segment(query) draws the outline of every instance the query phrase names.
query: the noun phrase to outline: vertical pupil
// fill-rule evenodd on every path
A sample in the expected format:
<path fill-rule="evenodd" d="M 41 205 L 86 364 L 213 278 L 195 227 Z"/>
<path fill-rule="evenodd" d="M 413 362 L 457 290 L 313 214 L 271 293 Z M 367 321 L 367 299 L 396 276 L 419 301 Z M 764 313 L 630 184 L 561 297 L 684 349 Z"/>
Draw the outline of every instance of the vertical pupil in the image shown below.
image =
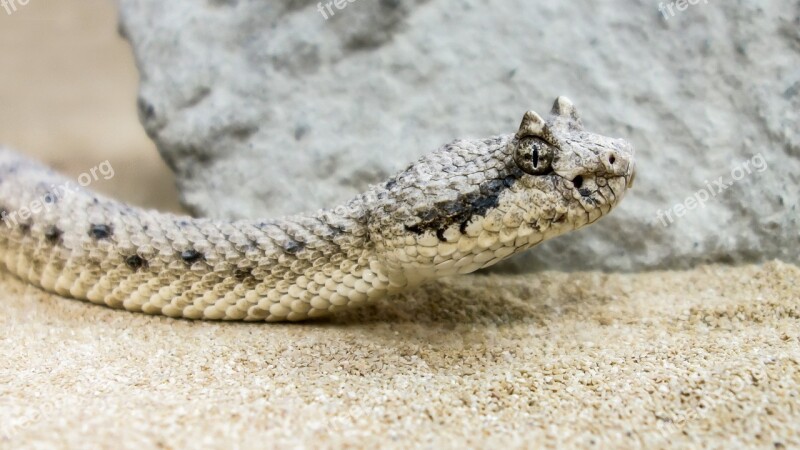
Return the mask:
<path fill-rule="evenodd" d="M 538 164 L 538 147 L 534 146 L 534 147 L 531 159 L 532 159 L 533 167 L 536 168 L 537 168 Z"/>

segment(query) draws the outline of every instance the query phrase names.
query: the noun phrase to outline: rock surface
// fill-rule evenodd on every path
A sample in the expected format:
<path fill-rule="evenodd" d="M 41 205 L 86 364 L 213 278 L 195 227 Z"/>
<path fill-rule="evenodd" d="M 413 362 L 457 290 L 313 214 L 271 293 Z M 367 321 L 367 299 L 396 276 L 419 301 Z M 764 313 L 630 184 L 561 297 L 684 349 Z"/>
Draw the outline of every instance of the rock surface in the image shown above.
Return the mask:
<path fill-rule="evenodd" d="M 800 246 L 797 218 L 800 137 L 800 1 L 701 2 L 659 13 L 658 2 L 541 2 L 534 6 L 522 0 L 500 2 L 424 0 L 354 1 L 324 18 L 316 4 L 297 1 L 177 0 L 120 0 L 122 33 L 130 40 L 142 75 L 139 103 L 141 121 L 178 177 L 183 203 L 196 213 L 216 217 L 266 217 L 335 205 L 452 139 L 514 132 L 525 109 L 546 112 L 556 95 L 567 95 L 578 105 L 588 129 L 629 139 L 638 149 L 637 185 L 620 208 L 597 225 L 548 243 L 504 265 L 508 268 L 595 268 L 615 270 L 686 266 L 707 261 L 735 262 L 775 258 L 798 261 Z M 691 203 L 691 198 L 707 199 L 702 207 Z M 674 209 L 682 203 L 689 211 Z"/>

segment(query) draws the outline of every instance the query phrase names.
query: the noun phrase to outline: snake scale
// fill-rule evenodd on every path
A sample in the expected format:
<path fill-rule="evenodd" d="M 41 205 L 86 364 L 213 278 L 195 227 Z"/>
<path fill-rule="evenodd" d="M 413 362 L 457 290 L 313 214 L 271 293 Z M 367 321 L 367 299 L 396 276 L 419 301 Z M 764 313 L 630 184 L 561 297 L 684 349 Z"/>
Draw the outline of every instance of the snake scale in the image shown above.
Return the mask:
<path fill-rule="evenodd" d="M 559 96 L 547 120 L 532 111 L 526 112 L 517 133 L 476 140 L 456 140 L 425 156 L 395 176 L 335 208 L 273 220 L 224 221 L 180 216 L 135 208 L 83 189 L 59 197 L 51 189 L 67 179 L 6 149 L 0 150 L 0 265 L 9 272 L 49 292 L 125 310 L 192 319 L 291 321 L 322 316 L 405 290 L 435 278 L 473 272 L 525 250 L 545 240 L 592 223 L 614 209 L 634 180 L 633 148 L 627 141 L 586 132 L 571 101 Z M 34 211 L 25 221 L 12 213 L 26 207 Z"/>

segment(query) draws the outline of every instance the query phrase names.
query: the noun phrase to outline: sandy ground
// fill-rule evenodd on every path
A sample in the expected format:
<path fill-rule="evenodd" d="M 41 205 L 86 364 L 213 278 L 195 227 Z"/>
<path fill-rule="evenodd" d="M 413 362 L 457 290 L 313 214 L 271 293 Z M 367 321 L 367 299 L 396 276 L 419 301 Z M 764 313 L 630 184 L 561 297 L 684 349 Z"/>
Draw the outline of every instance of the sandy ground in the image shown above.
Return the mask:
<path fill-rule="evenodd" d="M 604 446 L 620 448 L 689 444 L 693 447 L 728 448 L 757 445 L 762 448 L 800 447 L 800 336 L 799 268 L 775 261 L 762 267 L 702 267 L 690 272 L 658 272 L 632 275 L 588 273 L 544 273 L 533 276 L 472 276 L 439 282 L 419 291 L 323 322 L 279 325 L 194 322 L 134 314 L 50 296 L 4 275 L 0 280 L 8 289 L 0 317 L 0 442 L 6 448 L 41 446 L 154 448 L 254 448 L 299 445 L 306 447 L 449 447 Z"/>
<path fill-rule="evenodd" d="M 751 445 L 769 448 L 800 447 L 800 299 L 800 268 L 775 261 L 760 267 L 701 267 L 693 271 L 632 274 L 550 273 L 522 276 L 480 275 L 442 281 L 419 291 L 326 321 L 296 325 L 258 325 L 190 322 L 117 311 L 51 296 L 1 273 L 0 344 L 0 448 L 276 447 L 286 444 L 320 447 L 424 446 L 428 447 L 601 445 L 625 448 L 675 444 L 724 448 Z M 137 122 L 135 109 L 136 73 L 126 44 L 116 34 L 113 7 L 105 0 L 34 1 L 9 17 L 0 9 L 0 140 L 76 176 L 108 158 L 116 169 L 115 178 L 92 187 L 140 205 L 178 209 L 171 176 Z"/>

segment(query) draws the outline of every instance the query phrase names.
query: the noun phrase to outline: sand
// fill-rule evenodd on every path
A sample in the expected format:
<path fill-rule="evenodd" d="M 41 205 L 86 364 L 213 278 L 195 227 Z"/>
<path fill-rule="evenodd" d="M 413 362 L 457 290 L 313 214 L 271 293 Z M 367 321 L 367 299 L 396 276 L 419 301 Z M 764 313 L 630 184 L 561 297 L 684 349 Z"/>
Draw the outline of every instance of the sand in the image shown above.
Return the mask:
<path fill-rule="evenodd" d="M 45 294 L 6 275 L 0 277 L 6 292 L 0 319 L 0 443 L 5 448 L 41 447 L 156 448 L 247 448 L 297 446 L 337 448 L 506 446 L 511 447 L 610 446 L 622 448 L 674 444 L 698 447 L 730 448 L 743 445 L 779 448 L 800 446 L 800 345 L 799 267 L 773 261 L 763 266 L 731 267 L 709 266 L 690 271 L 635 274 L 551 273 L 522 276 L 476 275 L 441 281 L 419 291 L 322 322 L 283 325 L 193 322 L 118 311 Z"/>
<path fill-rule="evenodd" d="M 689 271 L 618 274 L 549 272 L 523 276 L 480 275 L 444 280 L 407 295 L 325 321 L 281 325 L 191 322 L 117 311 L 43 293 L 4 273 L 0 278 L 0 448 L 255 448 L 293 446 L 333 448 L 506 446 L 511 447 L 655 447 L 659 446 L 788 448 L 800 446 L 800 299 L 800 268 L 776 261 L 760 266 L 708 266 Z M 135 110 L 136 76 L 127 46 L 115 35 L 113 7 L 103 0 L 65 0 L 61 2 L 35 2 L 8 18 L 0 10 L 0 46 L 5 70 L 0 72 L 0 140 L 75 175 L 112 156 L 117 176 L 96 188 L 140 205 L 177 210 L 172 178 L 137 122 Z"/>

